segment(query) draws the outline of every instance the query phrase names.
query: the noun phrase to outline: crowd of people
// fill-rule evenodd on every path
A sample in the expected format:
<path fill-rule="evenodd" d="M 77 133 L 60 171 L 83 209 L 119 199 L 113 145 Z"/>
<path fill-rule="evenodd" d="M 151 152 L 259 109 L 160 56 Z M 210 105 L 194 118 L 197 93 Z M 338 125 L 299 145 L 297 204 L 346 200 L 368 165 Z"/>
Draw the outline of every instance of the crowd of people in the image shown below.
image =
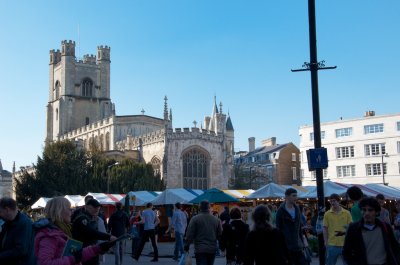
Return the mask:
<path fill-rule="evenodd" d="M 178 261 L 188 255 L 191 245 L 194 245 L 196 265 L 213 265 L 217 255 L 225 256 L 227 265 L 273 264 L 278 265 L 306 265 L 311 263 L 310 237 L 316 236 L 319 232 L 323 234 L 327 265 L 335 265 L 340 257 L 347 265 L 400 265 L 400 201 L 396 205 L 397 213 L 393 214 L 385 208 L 385 197 L 380 194 L 375 197 L 366 197 L 358 187 L 354 186 L 348 189 L 347 196 L 353 203 L 349 209 L 341 205 L 341 196 L 332 193 L 328 199 L 328 208 L 324 213 L 321 232 L 316 227 L 318 213 L 310 208 L 297 205 L 297 190 L 289 187 L 285 192 L 285 201 L 279 206 L 262 204 L 254 208 L 251 217 L 251 224 L 246 223 L 239 208 L 225 208 L 221 214 L 213 212 L 208 201 L 201 201 L 197 213 L 189 216 L 180 203 L 175 204 L 167 232 L 172 234 L 175 240 L 173 260 Z M 25 214 L 19 211 L 15 200 L 5 197 L 0 199 L 0 218 L 3 222 L 0 234 L 0 264 L 17 265 L 71 265 L 75 264 L 98 265 L 102 256 L 112 247 L 116 265 L 122 265 L 128 234 L 131 241 L 132 262 L 139 262 L 145 243 L 151 241 L 153 256 L 152 262 L 159 262 L 157 239 L 157 228 L 160 222 L 158 211 L 149 202 L 143 211 L 132 211 L 130 216 L 125 212 L 121 203 L 116 203 L 114 212 L 107 220 L 100 212 L 101 204 L 91 196 L 86 196 L 84 206 L 72 211 L 70 202 L 63 197 L 57 197 L 50 200 L 44 210 L 44 217 L 34 222 Z"/>

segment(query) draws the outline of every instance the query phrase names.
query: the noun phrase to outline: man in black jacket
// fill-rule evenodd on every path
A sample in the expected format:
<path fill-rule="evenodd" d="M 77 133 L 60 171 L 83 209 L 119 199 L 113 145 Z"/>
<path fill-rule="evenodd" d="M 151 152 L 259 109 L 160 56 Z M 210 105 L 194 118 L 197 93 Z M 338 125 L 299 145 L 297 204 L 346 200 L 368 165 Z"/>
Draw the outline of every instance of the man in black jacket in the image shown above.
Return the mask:
<path fill-rule="evenodd" d="M 32 222 L 29 217 L 18 211 L 16 201 L 11 198 L 3 197 L 0 201 L 0 218 L 5 221 L 0 236 L 0 264 L 9 265 L 32 265 L 36 264 L 33 249 L 34 251 L 34 235 L 32 227 Z"/>
<path fill-rule="evenodd" d="M 115 241 L 116 237 L 106 233 L 98 231 L 98 219 L 97 217 L 101 206 L 99 202 L 95 199 L 91 199 L 86 202 L 84 210 L 77 216 L 72 221 L 72 234 L 73 238 L 79 241 L 83 242 L 83 247 L 96 244 L 98 240 Z M 85 265 L 99 265 L 99 260 L 98 255 L 92 259 L 82 264 Z"/>
<path fill-rule="evenodd" d="M 396 265 L 400 265 L 400 248 L 398 243 L 395 239 L 392 229 L 388 224 L 381 222 L 378 218 L 381 209 L 378 201 L 375 198 L 369 197 L 361 200 L 359 204 L 363 218 L 360 221 L 350 224 L 346 234 L 343 250 L 343 257 L 348 265 L 364 265 L 375 264 Z"/>
<path fill-rule="evenodd" d="M 305 265 L 306 262 L 303 251 L 304 246 L 303 242 L 303 238 L 301 217 L 301 213 L 299 208 L 296 204 L 297 198 L 297 191 L 292 188 L 288 188 L 285 192 L 285 202 L 281 204 L 277 212 L 276 219 L 276 227 L 283 233 L 289 253 L 290 265 Z"/>
<path fill-rule="evenodd" d="M 113 236 L 118 237 L 119 237 L 127 233 L 129 226 L 129 218 L 127 214 L 122 210 L 122 203 L 118 202 L 114 205 L 116 206 L 116 210 L 110 217 L 108 224 L 108 230 Z M 123 260 L 124 250 L 124 241 L 119 241 L 115 244 L 114 249 L 115 261 L 115 265 L 121 265 Z"/>

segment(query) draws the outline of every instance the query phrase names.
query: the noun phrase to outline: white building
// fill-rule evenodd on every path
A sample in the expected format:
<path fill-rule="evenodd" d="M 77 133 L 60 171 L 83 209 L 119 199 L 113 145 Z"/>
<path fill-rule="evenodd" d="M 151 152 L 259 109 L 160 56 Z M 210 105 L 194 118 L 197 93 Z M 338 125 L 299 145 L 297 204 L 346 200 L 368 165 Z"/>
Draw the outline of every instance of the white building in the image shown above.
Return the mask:
<path fill-rule="evenodd" d="M 364 117 L 355 119 L 343 120 L 321 123 L 321 137 L 322 147 L 327 148 L 329 167 L 324 170 L 324 179 L 328 179 L 336 182 L 357 184 L 374 183 L 388 183 L 392 186 L 400 186 L 400 114 L 376 116 L 374 111 L 367 111 Z M 299 130 L 300 142 L 301 172 L 303 179 L 303 185 L 315 185 L 315 171 L 311 172 L 308 169 L 306 150 L 314 148 L 313 125 L 301 126 Z"/>

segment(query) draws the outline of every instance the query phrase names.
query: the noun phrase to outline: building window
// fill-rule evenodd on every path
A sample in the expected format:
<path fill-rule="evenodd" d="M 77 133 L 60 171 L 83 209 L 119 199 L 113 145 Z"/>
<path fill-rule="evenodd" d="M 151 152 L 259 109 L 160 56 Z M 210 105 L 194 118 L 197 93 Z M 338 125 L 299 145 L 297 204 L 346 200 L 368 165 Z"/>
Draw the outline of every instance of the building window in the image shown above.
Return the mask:
<path fill-rule="evenodd" d="M 304 169 L 300 169 L 300 176 L 302 180 L 304 177 Z M 399 161 L 399 163 L 400 163 L 400 162 Z"/>
<path fill-rule="evenodd" d="M 366 175 L 369 176 L 378 176 L 382 175 L 382 163 L 377 163 L 375 164 L 366 164 Z M 384 163 L 383 166 L 383 171 L 385 175 L 386 173 L 386 163 Z"/>
<path fill-rule="evenodd" d="M 296 162 L 297 158 L 296 160 L 296 153 L 292 153 L 292 161 L 295 162 Z"/>
<path fill-rule="evenodd" d="M 323 169 L 323 179 L 327 179 L 328 176 L 327 172 L 328 173 L 327 169 Z M 315 171 L 311 171 L 311 177 L 312 179 L 316 179 L 316 171 L 314 170 Z"/>
<path fill-rule="evenodd" d="M 87 78 L 82 81 L 82 96 L 87 97 L 92 97 L 93 81 L 88 78 Z"/>
<path fill-rule="evenodd" d="M 397 131 L 400 131 L 400 122 L 397 122 Z"/>
<path fill-rule="evenodd" d="M 59 98 L 60 88 L 61 86 L 59 81 L 57 80 L 54 87 L 54 100 L 57 100 Z"/>
<path fill-rule="evenodd" d="M 325 139 L 325 131 L 321 131 L 321 140 L 324 139 Z M 313 141 L 314 139 L 314 134 L 312 131 L 310 134 L 310 141 Z"/>
<path fill-rule="evenodd" d="M 89 125 L 89 117 L 86 117 L 85 120 L 85 125 Z"/>
<path fill-rule="evenodd" d="M 381 144 L 373 144 L 365 145 L 365 155 L 368 156 L 372 156 L 381 155 L 386 153 L 385 150 L 385 144 L 383 143 L 379 143 Z"/>
<path fill-rule="evenodd" d="M 381 124 L 365 125 L 364 128 L 364 134 L 380 133 L 384 131 L 384 126 L 382 122 Z"/>
<path fill-rule="evenodd" d="M 352 134 L 352 128 L 350 127 L 348 128 L 343 128 L 337 129 L 335 130 L 336 136 L 336 138 L 348 136 L 351 136 Z"/>
<path fill-rule="evenodd" d="M 354 146 L 349 146 L 345 147 L 337 147 L 336 150 L 336 157 L 337 159 L 344 158 L 354 157 Z"/>
<path fill-rule="evenodd" d="M 355 165 L 348 165 L 344 166 L 338 166 L 336 167 L 337 173 L 337 177 L 339 178 L 355 176 L 356 174 L 355 169 Z"/>
<path fill-rule="evenodd" d="M 293 180 L 297 180 L 297 168 L 296 167 L 292 167 L 292 172 Z"/>
<path fill-rule="evenodd" d="M 209 161 L 208 156 L 201 151 L 197 149 L 192 149 L 183 154 L 183 188 L 200 189 L 208 189 L 208 177 Z"/>
<path fill-rule="evenodd" d="M 56 115 L 55 113 L 56 117 L 56 122 L 58 120 L 59 112 L 57 107 L 56 109 Z"/>
<path fill-rule="evenodd" d="M 160 172 L 161 166 L 161 160 L 157 157 L 153 157 L 151 160 L 150 164 L 152 165 L 154 172 L 154 176 L 161 175 L 161 170 Z"/>
<path fill-rule="evenodd" d="M 397 153 L 400 154 L 400 141 L 397 141 Z"/>

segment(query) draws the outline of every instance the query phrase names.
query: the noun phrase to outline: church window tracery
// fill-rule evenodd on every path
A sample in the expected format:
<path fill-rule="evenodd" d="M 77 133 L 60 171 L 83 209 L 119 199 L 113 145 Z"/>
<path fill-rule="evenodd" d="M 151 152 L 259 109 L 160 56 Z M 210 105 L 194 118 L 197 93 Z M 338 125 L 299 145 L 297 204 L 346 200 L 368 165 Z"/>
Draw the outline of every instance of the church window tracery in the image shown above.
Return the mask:
<path fill-rule="evenodd" d="M 160 174 L 161 161 L 158 157 L 154 156 L 151 160 L 151 162 L 150 162 L 152 166 L 154 171 L 154 175 L 156 176 L 156 175 Z"/>
<path fill-rule="evenodd" d="M 196 148 L 193 148 L 183 154 L 183 188 L 200 189 L 208 189 L 208 180 L 209 160 L 208 155 L 204 152 Z"/>
<path fill-rule="evenodd" d="M 87 78 L 83 80 L 82 83 L 81 88 L 82 86 L 82 96 L 87 97 L 92 97 L 93 83 L 93 81 L 91 79 Z"/>

